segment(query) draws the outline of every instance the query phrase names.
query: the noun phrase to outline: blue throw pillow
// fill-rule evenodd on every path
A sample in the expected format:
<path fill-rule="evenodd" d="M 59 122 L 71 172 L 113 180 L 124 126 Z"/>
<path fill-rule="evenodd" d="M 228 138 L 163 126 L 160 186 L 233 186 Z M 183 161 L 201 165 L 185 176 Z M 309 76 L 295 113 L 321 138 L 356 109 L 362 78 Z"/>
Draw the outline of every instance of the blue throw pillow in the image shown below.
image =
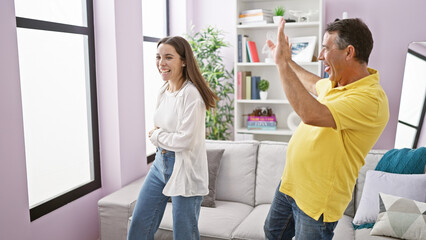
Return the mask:
<path fill-rule="evenodd" d="M 423 174 L 425 169 L 426 161 L 426 147 L 421 147 L 417 149 L 402 148 L 404 149 L 393 149 L 386 152 L 375 168 L 376 171 L 382 171 L 391 173 L 406 174 Z"/>

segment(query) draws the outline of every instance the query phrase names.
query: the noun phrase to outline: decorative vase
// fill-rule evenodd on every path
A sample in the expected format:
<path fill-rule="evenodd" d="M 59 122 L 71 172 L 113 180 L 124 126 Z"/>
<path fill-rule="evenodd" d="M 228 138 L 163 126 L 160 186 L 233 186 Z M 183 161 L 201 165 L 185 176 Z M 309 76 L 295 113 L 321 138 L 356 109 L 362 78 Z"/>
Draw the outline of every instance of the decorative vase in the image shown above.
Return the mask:
<path fill-rule="evenodd" d="M 260 91 L 260 99 L 262 100 L 266 100 L 267 98 L 268 92 L 266 91 Z"/>
<path fill-rule="evenodd" d="M 293 131 L 295 131 L 297 127 L 298 127 L 301 122 L 301 118 L 296 114 L 296 112 L 292 111 L 294 112 L 292 112 L 288 115 L 287 124 L 289 129 Z"/>
<path fill-rule="evenodd" d="M 273 22 L 276 24 L 280 23 L 280 20 L 284 17 L 282 16 L 273 16 Z"/>

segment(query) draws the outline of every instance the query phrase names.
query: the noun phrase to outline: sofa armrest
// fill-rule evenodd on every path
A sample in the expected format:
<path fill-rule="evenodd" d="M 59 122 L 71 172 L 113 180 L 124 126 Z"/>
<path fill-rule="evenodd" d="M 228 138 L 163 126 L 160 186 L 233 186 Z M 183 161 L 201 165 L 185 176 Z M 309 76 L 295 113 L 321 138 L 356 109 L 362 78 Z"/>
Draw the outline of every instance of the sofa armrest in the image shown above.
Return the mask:
<path fill-rule="evenodd" d="M 98 205 L 98 209 L 100 221 L 100 240 L 127 240 L 128 224 L 128 220 L 132 215 L 135 204 L 143 182 L 146 179 L 143 177 L 138 179 L 122 188 L 106 196 L 99 200 Z"/>

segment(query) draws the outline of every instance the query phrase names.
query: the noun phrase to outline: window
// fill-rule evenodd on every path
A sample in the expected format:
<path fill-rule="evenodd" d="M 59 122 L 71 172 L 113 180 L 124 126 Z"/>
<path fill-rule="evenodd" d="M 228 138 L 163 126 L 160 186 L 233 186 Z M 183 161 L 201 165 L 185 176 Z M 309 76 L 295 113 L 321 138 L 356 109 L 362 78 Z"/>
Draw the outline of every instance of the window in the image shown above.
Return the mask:
<path fill-rule="evenodd" d="M 147 0 L 142 0 L 142 5 L 143 47 L 144 76 L 145 116 L 145 128 L 148 133 L 154 127 L 153 123 L 153 119 L 158 91 L 163 84 L 163 82 L 158 73 L 156 66 L 155 56 L 156 56 L 157 43 L 161 38 L 165 37 L 169 34 L 168 25 L 168 0 L 155 1 Z M 151 143 L 146 133 L 146 153 L 148 158 L 148 162 L 154 161 L 155 152 L 155 148 Z"/>
<path fill-rule="evenodd" d="M 15 0 L 21 88 L 28 188 L 30 215 L 32 221 L 92 191 L 101 187 L 100 170 L 98 126 L 96 92 L 94 48 L 93 13 L 92 0 L 68 1 L 44 0 Z"/>

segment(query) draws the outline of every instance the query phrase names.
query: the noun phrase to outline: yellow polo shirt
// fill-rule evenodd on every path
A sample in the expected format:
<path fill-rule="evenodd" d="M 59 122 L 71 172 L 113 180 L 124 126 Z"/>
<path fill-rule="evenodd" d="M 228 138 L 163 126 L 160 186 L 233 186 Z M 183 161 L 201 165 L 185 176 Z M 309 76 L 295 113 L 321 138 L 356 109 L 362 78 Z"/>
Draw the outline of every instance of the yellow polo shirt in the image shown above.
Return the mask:
<path fill-rule="evenodd" d="M 336 124 L 336 129 L 325 127 L 318 127 L 301 123 L 293 135 L 288 146 L 286 163 L 281 182 L 280 191 L 292 197 L 303 212 L 316 220 L 324 213 L 324 222 L 334 222 L 340 219 L 350 201 L 359 170 L 365 163 L 364 159 L 378 139 L 387 124 L 389 117 L 388 100 L 386 95 L 379 83 L 379 75 L 377 71 L 369 68 L 370 75 L 357 81 L 342 87 L 334 87 L 334 83 L 327 79 L 322 79 L 315 84 L 318 95 L 317 100 L 328 107 L 332 114 Z"/>

